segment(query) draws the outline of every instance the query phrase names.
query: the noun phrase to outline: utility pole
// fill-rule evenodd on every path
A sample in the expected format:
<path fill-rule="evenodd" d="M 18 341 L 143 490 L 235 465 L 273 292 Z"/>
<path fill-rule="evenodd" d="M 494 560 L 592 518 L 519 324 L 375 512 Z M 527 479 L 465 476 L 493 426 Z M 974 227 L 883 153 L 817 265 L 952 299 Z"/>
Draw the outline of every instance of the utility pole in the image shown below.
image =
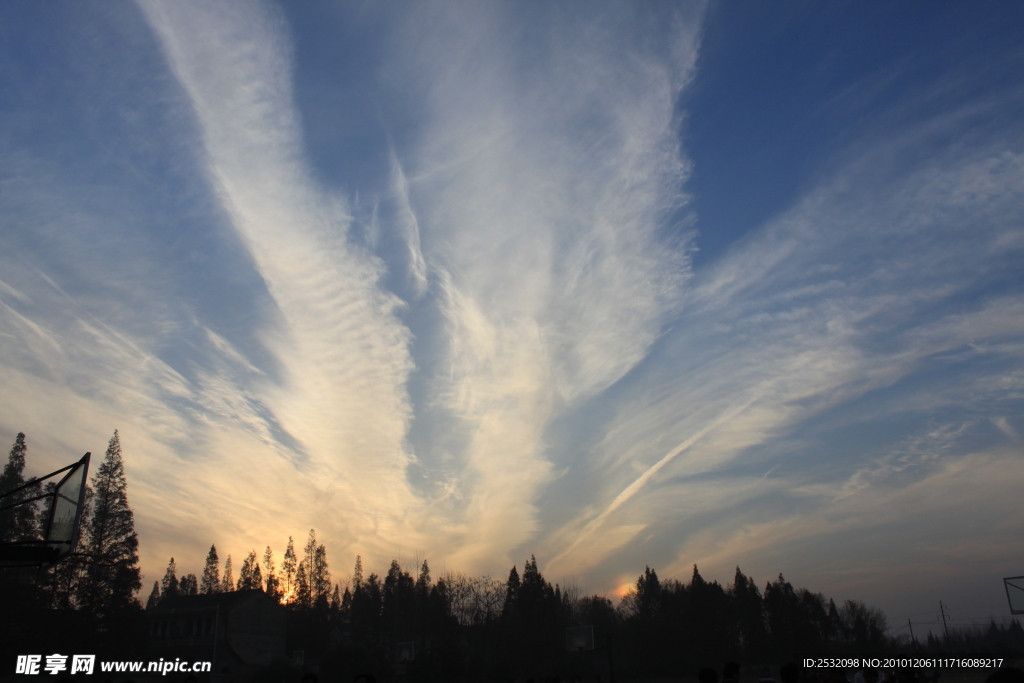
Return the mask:
<path fill-rule="evenodd" d="M 947 645 L 949 640 L 948 629 L 946 622 L 946 616 L 944 610 L 944 605 L 940 599 L 940 610 L 942 617 L 944 628 Z"/>
<path fill-rule="evenodd" d="M 910 634 L 912 638 L 912 642 L 915 643 L 917 642 L 915 637 L 914 636 L 912 626 L 912 624 L 909 617 L 908 619 L 908 626 L 910 630 Z"/>

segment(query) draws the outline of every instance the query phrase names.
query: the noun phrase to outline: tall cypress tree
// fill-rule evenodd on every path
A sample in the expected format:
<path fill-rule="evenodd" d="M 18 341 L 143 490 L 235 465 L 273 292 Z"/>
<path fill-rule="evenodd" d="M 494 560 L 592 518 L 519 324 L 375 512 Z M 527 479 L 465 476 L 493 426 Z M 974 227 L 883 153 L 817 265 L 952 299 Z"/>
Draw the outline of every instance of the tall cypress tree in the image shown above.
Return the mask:
<path fill-rule="evenodd" d="M 170 560 L 161 583 L 161 594 L 164 599 L 175 598 L 179 592 L 179 582 L 176 576 L 176 564 L 173 556 Z"/>
<path fill-rule="evenodd" d="M 514 565 L 510 571 L 508 579 L 506 583 L 506 592 L 502 612 L 502 618 L 507 621 L 514 618 L 517 614 L 518 600 L 520 592 L 521 582 L 517 569 Z"/>
<path fill-rule="evenodd" d="M 221 592 L 233 592 L 235 588 L 232 572 L 232 564 L 231 557 L 229 554 L 226 560 L 221 588 Z"/>
<path fill-rule="evenodd" d="M 313 569 L 309 579 L 313 602 L 318 606 L 327 604 L 331 588 L 331 581 L 325 545 L 321 544 L 315 548 L 312 565 Z"/>
<path fill-rule="evenodd" d="M 256 556 L 253 550 L 243 561 L 240 570 L 237 586 L 237 590 L 249 590 L 256 587 L 254 584 L 253 564 L 256 560 Z"/>
<path fill-rule="evenodd" d="M 255 557 L 255 553 L 253 553 L 253 562 L 252 577 L 253 589 L 259 590 L 263 590 L 263 581 L 259 561 Z"/>
<path fill-rule="evenodd" d="M 134 528 L 134 518 L 126 495 L 126 481 L 118 433 L 116 429 L 107 449 L 104 460 L 92 480 L 92 508 L 83 553 L 89 556 L 89 565 L 80 587 L 79 603 L 84 609 L 101 618 L 123 609 L 138 605 L 134 595 L 142 587 L 138 553 L 138 538 Z"/>
<path fill-rule="evenodd" d="M 273 551 L 268 544 L 263 557 L 264 565 L 264 571 L 265 591 L 276 600 L 280 601 L 281 597 L 281 593 L 279 585 L 279 580 L 275 573 L 275 567 L 273 559 Z"/>
<path fill-rule="evenodd" d="M 296 577 L 296 582 L 295 597 L 292 603 L 304 609 L 310 609 L 313 603 L 312 592 L 308 576 L 306 570 L 306 563 L 302 561 L 299 565 Z"/>
<path fill-rule="evenodd" d="M 304 556 L 302 562 L 305 567 L 306 579 L 311 582 L 315 572 L 314 567 L 315 559 L 315 555 L 317 547 L 315 530 L 311 528 L 309 532 L 304 550 Z"/>
<path fill-rule="evenodd" d="M 282 588 L 283 600 L 288 603 L 295 601 L 297 560 L 294 546 L 293 539 L 290 535 L 282 564 L 283 582 Z"/>
<path fill-rule="evenodd" d="M 206 561 L 202 577 L 200 591 L 203 594 L 211 594 L 220 592 L 221 586 L 219 567 L 219 559 L 214 545 L 211 545 Z"/>
<path fill-rule="evenodd" d="M 429 593 L 431 586 L 431 581 L 429 565 L 426 559 L 424 559 L 420 567 L 419 574 L 416 583 L 416 588 L 418 599 L 425 600 Z"/>
<path fill-rule="evenodd" d="M 357 555 L 352 580 L 353 590 L 357 590 L 361 585 L 363 581 L 363 569 L 360 555 Z"/>
<path fill-rule="evenodd" d="M 198 594 L 198 579 L 195 574 L 189 573 L 182 577 L 179 582 L 178 590 L 180 595 L 185 595 L 189 596 Z"/>
<path fill-rule="evenodd" d="M 263 590 L 262 575 L 258 558 L 254 550 L 252 550 L 243 562 L 240 572 L 239 580 L 236 586 L 237 590 Z"/>
<path fill-rule="evenodd" d="M 154 609 L 159 605 L 160 599 L 160 582 L 154 580 L 153 588 L 147 600 L 145 607 L 148 610 Z"/>

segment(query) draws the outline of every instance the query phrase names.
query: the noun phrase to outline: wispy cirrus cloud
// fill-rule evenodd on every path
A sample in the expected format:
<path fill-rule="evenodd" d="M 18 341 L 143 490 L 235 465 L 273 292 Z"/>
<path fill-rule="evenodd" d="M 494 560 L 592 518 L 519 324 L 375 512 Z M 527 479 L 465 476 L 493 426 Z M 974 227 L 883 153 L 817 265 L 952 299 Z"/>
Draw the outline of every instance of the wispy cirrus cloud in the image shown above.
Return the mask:
<path fill-rule="evenodd" d="M 307 457 L 296 464 L 314 494 L 309 498 L 318 516 L 333 512 L 345 529 L 344 543 L 360 542 L 375 546 L 378 538 L 408 537 L 411 511 L 418 503 L 404 476 L 411 456 L 404 443 L 410 412 L 405 386 L 412 364 L 408 351 L 409 333 L 394 314 L 401 301 L 378 287 L 384 264 L 347 238 L 352 220 L 344 199 L 315 186 L 303 156 L 301 132 L 293 104 L 288 36 L 280 16 L 270 6 L 145 3 L 140 4 L 161 41 L 171 67 L 190 98 L 202 130 L 208 173 L 236 230 L 241 235 L 280 312 L 282 323 L 279 329 L 267 329 L 268 343 L 284 369 L 281 383 L 260 386 L 260 397 L 284 431 L 293 436 Z"/>
<path fill-rule="evenodd" d="M 457 566 L 487 569 L 530 539 L 538 526 L 537 496 L 564 455 L 547 450 L 543 430 L 567 407 L 598 394 L 637 364 L 657 338 L 689 275 L 687 233 L 665 240 L 665 218 L 682 205 L 687 166 L 675 143 L 676 99 L 693 69 L 701 11 L 662 14 L 614 7 L 589 17 L 553 8 L 548 27 L 534 36 L 527 17 L 507 36 L 507 7 L 458 12 L 441 5 L 421 6 L 395 25 L 385 68 L 417 83 L 408 98 L 425 111 L 421 136 L 390 150 L 389 213 L 369 217 L 374 230 L 395 231 L 405 255 L 354 235 L 349 195 L 315 181 L 293 93 L 294 54 L 284 17 L 271 5 L 184 6 L 142 1 L 138 6 L 160 49 L 145 62 L 158 74 L 161 58 L 170 71 L 139 89 L 140 120 L 160 123 L 152 131 L 174 141 L 174 170 L 190 180 L 167 184 L 156 169 L 145 190 L 170 186 L 152 217 L 141 198 L 130 213 L 124 203 L 86 208 L 89 189 L 53 184 L 58 201 L 22 199 L 24 206 L 64 205 L 58 221 L 76 221 L 75 239 L 88 244 L 111 216 L 157 238 L 152 249 L 117 246 L 132 266 L 105 285 L 84 272 L 78 282 L 97 288 L 92 305 L 81 310 L 81 287 L 58 306 L 50 299 L 22 316 L 18 342 L 35 333 L 53 342 L 36 360 L 51 365 L 70 344 L 81 357 L 54 376 L 55 395 L 77 383 L 82 392 L 69 399 L 84 423 L 126 422 L 141 430 L 134 443 L 148 454 L 135 486 L 142 526 L 161 539 L 147 549 L 147 564 L 188 539 L 177 528 L 257 543 L 293 533 L 296 520 L 314 521 L 336 546 L 382 560 L 397 552 L 428 549 Z M 447 420 L 456 436 L 408 441 L 414 408 L 405 392 L 416 363 L 431 395 L 421 417 Z M 386 288 L 401 269 L 409 275 L 411 300 L 444 331 L 439 345 L 418 347 L 402 302 Z M 80 404 L 124 387 L 107 412 Z M 407 479 L 413 463 L 436 485 L 414 490 Z M 426 18 L 441 29 L 406 41 L 408 29 Z M 523 38 L 539 48 L 530 59 L 509 61 Z M 196 283 L 192 272 L 231 261 L 231 268 Z M 161 142 L 139 137 L 131 147 L 162 155 Z M 175 228 L 181 232 L 164 261 L 158 245 Z M 602 52 L 609 40 L 635 47 L 622 55 Z M 124 180 L 117 174 L 95 177 L 115 190 Z M 57 310 L 66 310 L 66 322 L 47 325 Z M 67 282 L 66 264 L 53 267 Z"/>
<path fill-rule="evenodd" d="M 420 64 L 411 79 L 428 103 L 422 140 L 410 154 L 409 190 L 418 205 L 425 254 L 433 266 L 448 336 L 447 358 L 439 360 L 434 389 L 468 435 L 462 455 L 466 522 L 453 561 L 478 565 L 528 542 L 537 528 L 536 498 L 562 456 L 547 449 L 544 430 L 565 407 L 606 389 L 640 361 L 658 336 L 689 275 L 686 235 L 669 244 L 659 232 L 669 214 L 680 206 L 687 166 L 676 145 L 677 99 L 696 58 L 700 9 L 657 16 L 635 8 L 607 7 L 594 14 L 569 16 L 560 8 L 533 8 L 546 16 L 510 21 L 510 7 L 449 7 L 434 3 L 411 12 L 400 58 Z M 604 49 L 612 41 L 629 47 L 619 54 Z M 417 31 L 425 22 L 439 28 L 427 35 Z"/>
<path fill-rule="evenodd" d="M 705 562 L 718 572 L 738 563 L 773 572 L 779 553 L 769 552 L 785 535 L 788 564 L 810 567 L 816 554 L 838 552 L 845 539 L 890 520 L 891 507 L 876 496 L 903 496 L 909 505 L 940 514 L 951 502 L 933 497 L 927 481 L 939 471 L 960 471 L 959 461 L 973 457 L 986 412 L 1009 410 L 1016 390 L 1008 390 L 1024 352 L 1020 291 L 990 284 L 1010 280 L 1023 255 L 1018 245 L 1024 201 L 1019 190 L 1024 174 L 1017 141 L 1000 128 L 983 144 L 952 150 L 937 148 L 913 169 L 902 168 L 895 178 L 890 165 L 872 163 L 888 157 L 894 145 L 904 145 L 904 158 L 921 157 L 928 137 L 915 128 L 894 139 L 878 139 L 790 210 L 697 274 L 681 314 L 664 341 L 627 381 L 626 397 L 590 457 L 605 464 L 603 501 L 550 531 L 546 549 L 557 556 L 550 569 L 570 574 L 574 566 L 595 566 L 623 547 L 617 528 L 644 529 L 631 543 L 649 556 L 663 556 L 667 571 L 684 576 L 690 563 Z M 813 521 L 850 506 L 847 497 L 875 500 L 832 532 Z M 977 505 L 975 524 L 989 524 L 983 487 L 962 492 L 965 506 Z M 894 431 L 914 436 L 915 448 L 891 451 L 884 446 Z M 979 458 L 996 478 L 1007 460 Z M 898 494 L 888 486 L 895 478 L 903 482 Z M 866 568 L 876 559 L 869 553 L 863 561 Z"/>

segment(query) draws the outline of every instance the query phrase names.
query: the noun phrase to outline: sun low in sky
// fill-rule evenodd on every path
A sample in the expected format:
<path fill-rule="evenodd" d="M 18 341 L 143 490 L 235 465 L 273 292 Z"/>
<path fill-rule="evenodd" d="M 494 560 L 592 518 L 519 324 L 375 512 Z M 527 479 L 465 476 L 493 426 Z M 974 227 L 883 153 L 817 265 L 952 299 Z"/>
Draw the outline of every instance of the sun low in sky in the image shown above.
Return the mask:
<path fill-rule="evenodd" d="M 731 580 L 737 564 L 761 586 L 781 572 L 796 585 L 881 606 L 894 624 L 949 604 L 958 619 L 1007 614 L 1000 577 L 1024 574 L 1024 441 L 1024 50 L 1018 33 L 1024 6 L 1006 3 L 801 4 L 402 2 L 294 2 L 5 3 L 0 16 L 0 435 L 28 434 L 28 468 L 38 474 L 98 452 L 119 428 L 147 583 L 175 556 L 180 572 L 199 571 L 211 542 L 238 564 L 250 550 L 299 542 L 313 526 L 339 579 L 361 553 L 366 571 L 384 571 L 391 559 L 501 578 L 534 553 L 546 577 L 612 596 L 649 564 L 663 577 Z"/>

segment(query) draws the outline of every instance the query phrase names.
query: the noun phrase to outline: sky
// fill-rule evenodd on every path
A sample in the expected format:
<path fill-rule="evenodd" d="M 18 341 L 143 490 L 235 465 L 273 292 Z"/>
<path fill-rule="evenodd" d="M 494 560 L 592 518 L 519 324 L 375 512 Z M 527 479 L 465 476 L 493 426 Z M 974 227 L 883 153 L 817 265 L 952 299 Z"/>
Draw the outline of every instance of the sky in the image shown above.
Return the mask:
<path fill-rule="evenodd" d="M 1024 575 L 1024 439 L 1024 51 L 1021 3 L 834 3 L 175 2 L 3 3 L 0 17 L 0 439 L 27 433 L 29 471 L 42 475 L 91 451 L 98 458 L 119 429 L 147 587 L 175 556 L 179 573 L 200 571 L 210 543 L 235 560 L 316 531 L 336 579 L 346 580 L 358 553 L 368 571 L 385 572 L 390 560 L 500 578 L 534 554 L 546 578 L 617 596 L 649 565 L 662 577 L 688 579 L 696 562 L 704 578 L 729 584 L 737 566 L 761 586 L 781 573 L 796 586 L 881 607 L 897 635 L 908 620 L 935 625 L 941 599 L 957 624 L 1009 616 L 1001 577 Z"/>

